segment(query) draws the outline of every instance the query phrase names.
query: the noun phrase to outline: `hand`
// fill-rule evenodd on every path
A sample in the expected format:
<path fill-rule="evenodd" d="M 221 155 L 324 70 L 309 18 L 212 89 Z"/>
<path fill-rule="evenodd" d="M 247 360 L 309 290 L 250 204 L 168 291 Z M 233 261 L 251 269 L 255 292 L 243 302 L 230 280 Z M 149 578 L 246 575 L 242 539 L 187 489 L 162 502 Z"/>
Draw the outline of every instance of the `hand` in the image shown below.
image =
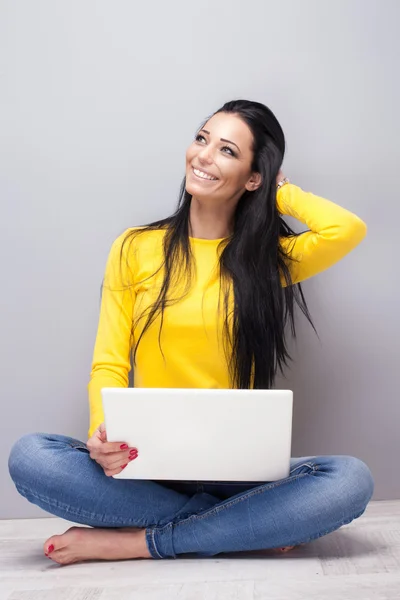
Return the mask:
<path fill-rule="evenodd" d="M 276 178 L 276 185 L 278 185 L 280 181 L 282 181 L 285 177 L 285 176 L 282 170 L 280 169 Z"/>
<path fill-rule="evenodd" d="M 86 445 L 90 453 L 90 457 L 98 463 L 103 469 L 107 476 L 112 476 L 121 472 L 126 467 L 129 462 L 137 457 L 139 451 L 135 448 L 130 448 L 122 442 L 107 442 L 107 437 L 104 423 L 102 423 L 89 440 Z"/>

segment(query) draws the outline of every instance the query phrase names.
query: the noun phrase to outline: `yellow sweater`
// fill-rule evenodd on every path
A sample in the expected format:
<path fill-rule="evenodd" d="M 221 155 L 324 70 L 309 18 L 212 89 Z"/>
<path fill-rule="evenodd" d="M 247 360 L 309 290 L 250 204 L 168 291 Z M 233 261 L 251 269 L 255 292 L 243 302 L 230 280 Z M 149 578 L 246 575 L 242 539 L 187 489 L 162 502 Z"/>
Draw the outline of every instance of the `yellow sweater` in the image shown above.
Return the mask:
<path fill-rule="evenodd" d="M 221 343 L 223 327 L 223 307 L 218 317 L 219 281 L 215 269 L 218 263 L 217 245 L 222 241 L 189 238 L 197 267 L 190 293 L 181 301 L 165 309 L 161 345 L 165 360 L 160 352 L 158 339 L 160 320 L 159 315 L 142 338 L 137 351 L 134 378 L 134 387 L 221 388 L 230 388 L 228 367 Z M 130 335 L 133 320 L 156 300 L 163 273 L 162 269 L 155 279 L 145 281 L 160 267 L 163 258 L 162 247 L 163 231 L 147 232 L 136 237 L 132 245 L 125 244 L 122 269 L 120 263 L 121 245 L 128 229 L 112 245 L 106 267 L 97 335 L 95 344 L 89 386 L 90 421 L 89 438 L 104 419 L 101 395 L 102 387 L 127 387 L 132 346 L 138 338 L 147 319 L 141 319 L 132 341 Z M 329 268 L 356 247 L 366 235 L 367 226 L 359 217 L 337 204 L 308 192 L 293 184 L 286 184 L 277 191 L 277 206 L 280 213 L 295 217 L 310 229 L 299 236 L 293 246 L 292 256 L 301 259 L 299 263 L 288 263 L 294 283 L 305 280 Z M 183 288 L 170 287 L 171 298 L 180 297 Z M 289 242 L 283 237 L 280 244 L 285 247 Z"/>

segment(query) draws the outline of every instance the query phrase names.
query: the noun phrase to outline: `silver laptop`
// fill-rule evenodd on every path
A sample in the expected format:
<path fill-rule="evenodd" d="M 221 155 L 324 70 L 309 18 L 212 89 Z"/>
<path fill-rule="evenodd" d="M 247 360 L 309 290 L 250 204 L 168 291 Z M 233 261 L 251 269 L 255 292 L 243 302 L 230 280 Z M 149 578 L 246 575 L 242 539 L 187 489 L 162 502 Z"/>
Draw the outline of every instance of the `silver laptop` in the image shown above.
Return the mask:
<path fill-rule="evenodd" d="M 188 389 L 160 388 L 102 388 L 102 396 L 107 436 L 108 441 L 126 442 L 130 447 L 138 447 L 139 454 L 116 478 L 161 480 L 258 482 L 275 481 L 289 476 L 291 451 L 293 392 L 289 390 Z"/>

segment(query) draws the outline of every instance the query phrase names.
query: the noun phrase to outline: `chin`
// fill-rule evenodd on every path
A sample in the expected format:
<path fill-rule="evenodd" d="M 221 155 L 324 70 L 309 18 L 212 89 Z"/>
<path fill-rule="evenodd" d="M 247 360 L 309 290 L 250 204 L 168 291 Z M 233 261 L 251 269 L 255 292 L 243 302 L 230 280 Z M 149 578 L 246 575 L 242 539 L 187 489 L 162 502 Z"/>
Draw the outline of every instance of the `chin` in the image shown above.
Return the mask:
<path fill-rule="evenodd" d="M 193 177 L 190 173 L 188 177 L 186 174 L 186 181 L 185 188 L 188 194 L 199 197 L 209 197 L 211 193 L 202 184 L 195 181 L 193 181 Z M 211 195 L 213 195 L 212 191 Z"/>
<path fill-rule="evenodd" d="M 199 186 L 193 185 L 191 183 L 187 183 L 186 186 L 186 192 L 191 195 L 194 196 L 201 198 L 199 197 L 209 197 L 213 195 L 213 194 L 208 193 L 203 189 Z"/>
<path fill-rule="evenodd" d="M 186 175 L 186 182 L 185 186 L 187 193 L 191 194 L 192 195 L 201 195 L 203 191 L 201 188 L 201 185 L 196 185 L 196 182 L 193 182 L 192 178 L 190 173 Z"/>

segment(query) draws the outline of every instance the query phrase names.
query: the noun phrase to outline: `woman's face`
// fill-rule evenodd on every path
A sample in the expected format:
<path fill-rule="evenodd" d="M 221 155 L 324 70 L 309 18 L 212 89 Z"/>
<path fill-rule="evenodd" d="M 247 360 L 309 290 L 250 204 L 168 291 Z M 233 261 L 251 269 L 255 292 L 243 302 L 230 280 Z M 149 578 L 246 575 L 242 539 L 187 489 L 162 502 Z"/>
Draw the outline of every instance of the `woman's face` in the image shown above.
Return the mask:
<path fill-rule="evenodd" d="M 226 200 L 238 200 L 246 190 L 253 191 L 261 184 L 261 176 L 257 173 L 252 173 L 251 168 L 253 157 L 252 145 L 253 137 L 250 129 L 246 123 L 236 115 L 229 113 L 216 113 L 197 134 L 195 139 L 186 151 L 186 189 L 188 193 L 199 199 Z"/>

